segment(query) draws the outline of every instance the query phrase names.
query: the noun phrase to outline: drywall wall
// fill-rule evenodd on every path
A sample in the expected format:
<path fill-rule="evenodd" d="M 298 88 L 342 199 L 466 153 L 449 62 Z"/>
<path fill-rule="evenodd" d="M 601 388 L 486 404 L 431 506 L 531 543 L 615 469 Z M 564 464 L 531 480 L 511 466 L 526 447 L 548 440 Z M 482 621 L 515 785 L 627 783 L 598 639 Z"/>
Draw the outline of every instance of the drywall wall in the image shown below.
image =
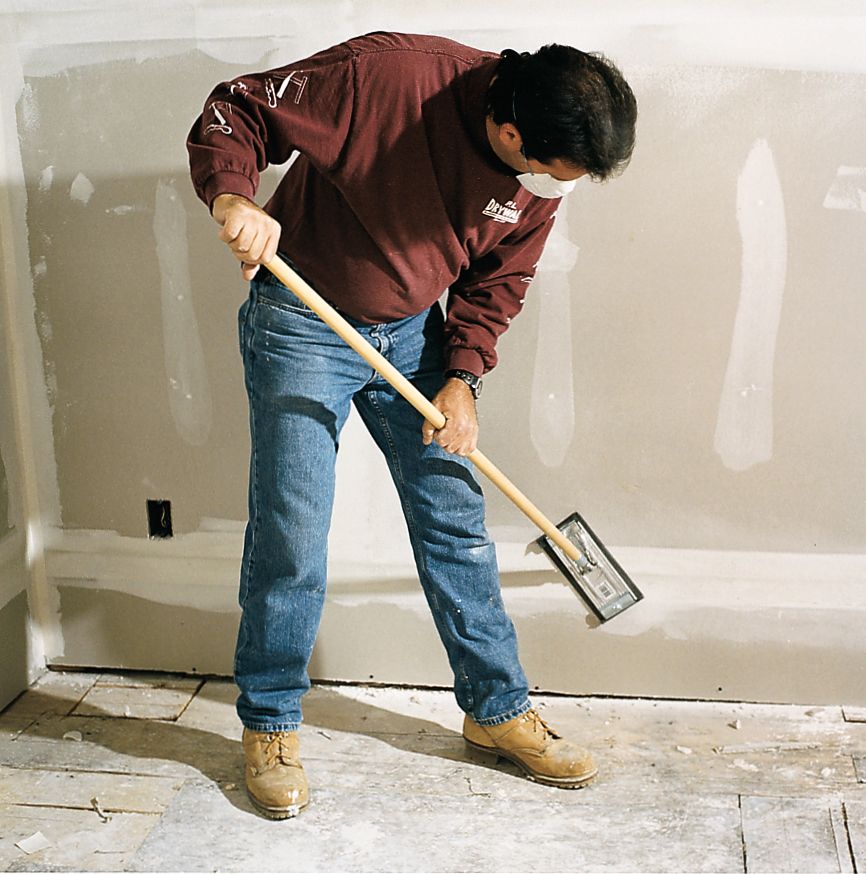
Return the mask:
<path fill-rule="evenodd" d="M 566 600 L 574 619 L 569 654 L 592 663 L 624 648 L 646 666 L 638 676 L 615 660 L 599 691 L 663 694 L 730 694 L 713 671 L 737 676 L 752 645 L 808 670 L 817 650 L 841 665 L 859 640 L 843 620 L 862 608 L 862 587 L 847 561 L 864 557 L 864 382 L 858 330 L 865 316 L 863 228 L 864 21 L 857 3 L 789 4 L 777 10 L 745 4 L 639 3 L 535 5 L 529 27 L 523 3 L 344 3 L 159 3 L 144 10 L 131 4 L 7 3 L 6 92 L 3 126 L 14 132 L 17 152 L 7 160 L 16 223 L 2 232 L 26 258 L 14 291 L 38 343 L 39 360 L 23 349 L 34 464 L 29 474 L 45 532 L 45 622 L 60 616 L 48 658 L 58 663 L 167 666 L 160 650 L 177 669 L 229 669 L 247 462 L 246 410 L 235 333 L 235 311 L 246 294 L 187 178 L 184 137 L 211 86 L 223 78 L 293 60 L 355 33 L 383 28 L 435 32 L 483 47 L 529 49 L 553 39 L 607 52 L 621 64 L 641 101 L 638 147 L 626 176 L 604 187 L 581 183 L 567 202 L 522 314 L 501 342 L 501 365 L 488 380 L 481 408 L 484 449 L 554 517 L 580 508 L 607 542 L 626 552 L 648 597 L 638 617 L 587 632 L 580 605 L 538 556 L 523 554 L 534 531 L 489 488 L 489 521 L 502 546 L 506 593 L 530 646 L 526 657 L 548 688 L 585 690 L 588 679 L 540 647 Z M 314 667 L 323 676 L 354 677 L 351 656 L 369 633 L 386 649 L 372 672 L 377 679 L 442 681 L 436 649 L 403 652 L 395 641 L 412 638 L 422 603 L 413 587 L 408 546 L 384 466 L 355 420 L 342 443 L 332 545 L 334 586 Z M 795 577 L 793 602 L 778 605 L 777 569 L 812 560 L 838 597 L 828 604 L 805 574 Z M 176 537 L 169 545 L 146 540 L 145 501 L 171 499 Z M 736 692 L 745 697 L 791 699 L 799 687 L 743 675 Z M 749 585 L 760 607 L 735 636 L 730 627 L 730 585 L 747 615 Z M 166 605 L 182 610 L 190 643 L 184 650 L 161 621 Z M 863 675 L 841 672 L 831 694 L 864 694 Z M 670 672 L 669 647 L 691 651 L 689 671 Z M 813 674 L 798 694 L 814 699 L 826 679 Z M 376 613 L 395 590 L 410 608 Z M 721 573 L 706 566 L 730 554 L 745 557 Z M 127 613 L 152 619 L 117 634 Z M 218 616 L 219 634 L 200 634 Z"/>

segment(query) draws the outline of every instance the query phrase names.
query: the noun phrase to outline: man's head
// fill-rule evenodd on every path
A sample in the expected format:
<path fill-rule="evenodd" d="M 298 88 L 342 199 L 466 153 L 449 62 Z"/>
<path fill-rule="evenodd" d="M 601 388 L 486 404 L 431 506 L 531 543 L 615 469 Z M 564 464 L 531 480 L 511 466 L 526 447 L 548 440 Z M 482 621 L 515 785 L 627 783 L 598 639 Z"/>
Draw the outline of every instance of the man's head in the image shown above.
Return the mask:
<path fill-rule="evenodd" d="M 550 44 L 531 54 L 505 50 L 488 92 L 487 115 L 497 131 L 492 143 L 497 154 L 515 169 L 550 173 L 560 179 L 578 178 L 574 173 L 581 170 L 599 182 L 622 173 L 630 160 L 634 145 L 637 111 L 636 100 L 628 84 L 614 64 L 600 54 L 583 52 L 569 46 Z"/>

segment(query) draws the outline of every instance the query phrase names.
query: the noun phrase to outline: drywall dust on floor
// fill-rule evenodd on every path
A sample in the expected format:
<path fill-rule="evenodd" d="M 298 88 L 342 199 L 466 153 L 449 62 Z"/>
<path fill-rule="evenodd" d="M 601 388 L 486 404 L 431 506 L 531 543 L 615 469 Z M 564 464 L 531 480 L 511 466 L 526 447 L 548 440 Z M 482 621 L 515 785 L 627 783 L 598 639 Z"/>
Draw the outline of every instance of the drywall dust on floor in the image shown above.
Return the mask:
<path fill-rule="evenodd" d="M 533 695 L 533 705 L 558 732 L 592 751 L 600 776 L 586 790 L 568 791 L 529 782 L 514 765 L 468 749 L 461 738 L 462 716 L 450 691 L 317 685 L 305 698 L 300 751 L 311 786 L 311 805 L 293 821 L 273 822 L 258 815 L 245 795 L 240 725 L 233 705 L 238 691 L 231 681 L 186 679 L 159 674 L 49 673 L 0 716 L 0 870 L 259 871 L 657 871 L 860 871 L 866 859 L 866 785 L 860 783 L 855 759 L 866 741 L 866 724 L 847 721 L 841 708 Z M 152 709 L 157 696 L 174 695 L 183 708 Z"/>

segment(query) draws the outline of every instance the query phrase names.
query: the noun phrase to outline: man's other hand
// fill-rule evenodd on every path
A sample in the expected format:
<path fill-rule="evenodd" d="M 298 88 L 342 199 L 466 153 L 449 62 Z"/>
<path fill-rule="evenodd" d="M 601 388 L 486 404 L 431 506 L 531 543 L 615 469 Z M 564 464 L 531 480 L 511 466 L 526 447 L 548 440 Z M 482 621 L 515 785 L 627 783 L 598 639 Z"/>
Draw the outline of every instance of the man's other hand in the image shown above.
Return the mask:
<path fill-rule="evenodd" d="M 221 227 L 219 239 L 226 243 L 241 264 L 242 275 L 246 281 L 251 280 L 258 270 L 260 265 L 273 259 L 276 255 L 281 233 L 281 225 L 254 203 L 241 195 L 229 194 L 221 194 L 213 200 L 212 216 Z"/>
<path fill-rule="evenodd" d="M 466 457 L 477 448 L 478 428 L 475 399 L 469 386 L 462 380 L 455 378 L 449 378 L 443 387 L 432 400 L 433 405 L 442 412 L 446 419 L 445 426 L 437 431 L 433 425 L 425 421 L 422 427 L 422 437 L 424 445 L 429 445 L 434 441 L 448 452 Z"/>

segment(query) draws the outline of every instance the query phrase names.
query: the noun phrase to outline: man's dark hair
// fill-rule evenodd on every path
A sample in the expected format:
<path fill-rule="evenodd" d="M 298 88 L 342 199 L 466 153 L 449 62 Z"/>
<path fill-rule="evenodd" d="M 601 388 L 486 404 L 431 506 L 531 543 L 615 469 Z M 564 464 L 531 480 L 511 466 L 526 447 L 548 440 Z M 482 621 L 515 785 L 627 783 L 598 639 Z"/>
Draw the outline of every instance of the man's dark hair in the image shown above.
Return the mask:
<path fill-rule="evenodd" d="M 549 44 L 532 53 L 505 49 L 488 93 L 487 110 L 496 124 L 513 123 L 521 134 L 525 155 L 542 163 L 559 159 L 572 166 L 584 169 L 598 182 L 620 174 L 629 162 L 634 147 L 637 104 L 631 89 L 616 66 L 601 54 L 583 52 L 570 46 Z"/>

